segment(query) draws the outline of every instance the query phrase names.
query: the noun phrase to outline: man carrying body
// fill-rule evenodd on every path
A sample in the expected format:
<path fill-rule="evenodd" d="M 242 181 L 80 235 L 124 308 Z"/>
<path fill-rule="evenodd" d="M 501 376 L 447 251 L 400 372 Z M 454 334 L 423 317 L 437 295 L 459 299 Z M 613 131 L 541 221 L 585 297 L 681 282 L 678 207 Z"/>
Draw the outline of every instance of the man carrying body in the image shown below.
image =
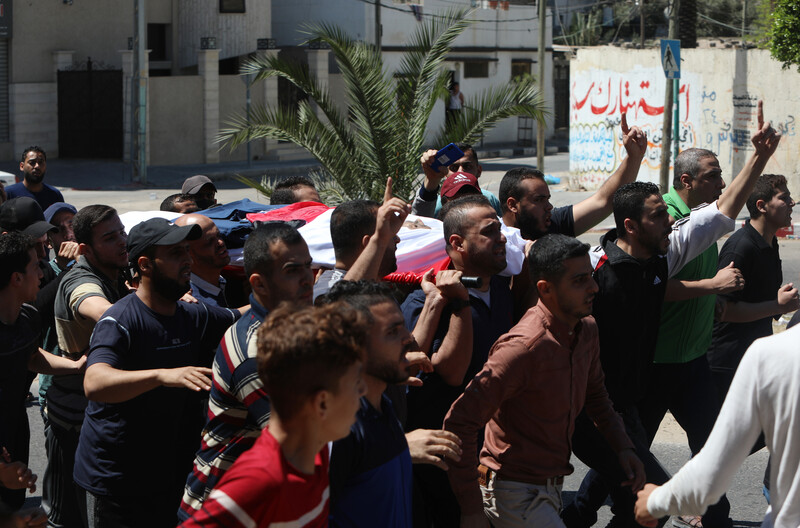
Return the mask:
<path fill-rule="evenodd" d="M 275 222 L 260 226 L 249 235 L 244 247 L 245 274 L 251 286 L 250 308 L 236 324 L 227 330 L 218 348 L 214 362 L 208 421 L 203 430 L 201 445 L 194 462 L 194 469 L 188 476 L 178 516 L 181 520 L 185 520 L 201 507 L 205 499 L 234 461 L 255 442 L 270 417 L 271 405 L 260 378 L 257 374 L 257 330 L 269 313 L 284 301 L 299 308 L 310 306 L 312 301 L 313 274 L 308 246 L 298 231 L 288 224 Z"/>
<path fill-rule="evenodd" d="M 215 223 L 209 218 L 201 214 L 186 214 L 175 220 L 175 225 L 184 226 L 198 224 L 202 231 L 201 237 L 190 242 L 190 252 L 192 259 L 192 271 L 190 285 L 193 297 L 200 301 L 221 307 L 228 307 L 225 295 L 225 280 L 220 274 L 223 268 L 230 263 L 230 257 L 225 243 Z"/>
<path fill-rule="evenodd" d="M 23 173 L 23 181 L 9 186 L 5 189 L 8 200 L 19 197 L 30 197 L 38 203 L 43 211 L 56 202 L 64 202 L 63 194 L 57 189 L 42 182 L 46 172 L 46 153 L 39 146 L 31 146 L 24 151 L 20 162 L 20 169 Z"/>
<path fill-rule="evenodd" d="M 402 308 L 407 327 L 412 329 L 423 350 L 430 356 L 435 371 L 422 374 L 423 386 L 408 393 L 409 418 L 406 426 L 408 430 L 419 428 L 439 429 L 451 404 L 460 396 L 467 384 L 482 367 L 494 342 L 512 327 L 512 299 L 509 287 L 510 278 L 498 275 L 506 266 L 505 239 L 497 216 L 488 201 L 482 196 L 467 196 L 449 202 L 441 209 L 446 247 L 455 281 L 443 293 L 440 303 L 427 303 L 428 293 L 423 289 L 412 292 L 404 302 Z M 434 467 L 420 466 L 414 468 L 415 485 L 420 491 L 415 494 L 415 517 L 426 516 L 435 524 L 448 525 L 459 521 L 458 505 L 448 485 L 446 472 Z M 458 282 L 462 275 L 480 277 L 483 286 L 467 289 Z"/>
<path fill-rule="evenodd" d="M 397 270 L 396 249 L 400 239 L 397 235 L 411 208 L 402 200 L 392 196 L 392 180 L 388 177 L 383 204 L 368 200 L 355 200 L 344 203 L 336 207 L 331 215 L 330 224 L 331 237 L 336 261 L 334 270 L 325 270 L 318 276 L 314 289 L 314 298 L 324 294 L 339 280 L 378 280 Z"/>
<path fill-rule="evenodd" d="M 88 350 L 90 337 L 95 326 L 107 309 L 128 293 L 121 274 L 128 264 L 124 226 L 113 208 L 103 205 L 91 205 L 82 209 L 73 219 L 72 227 L 82 255 L 60 283 L 55 300 L 55 325 L 58 341 L 57 354 L 74 359 L 84 357 Z M 82 526 L 82 517 L 74 489 L 73 471 L 77 446 L 87 403 L 83 388 L 84 375 L 80 373 L 68 376 L 55 376 L 45 394 L 44 413 L 47 419 L 45 430 L 48 463 L 43 480 L 43 504 L 52 526 Z"/>
<path fill-rule="evenodd" d="M 565 235 L 547 235 L 534 245 L 528 256 L 532 279 L 539 292 L 539 302 L 529 310 L 516 326 L 493 346 L 489 359 L 450 410 L 444 422 L 444 428 L 460 435 L 465 455 L 449 472 L 450 482 L 461 506 L 461 527 L 488 526 L 487 516 L 495 527 L 540 526 L 563 526 L 559 517 L 563 476 L 571 473 L 569 440 L 575 417 L 584 407 L 613 449 L 625 474 L 625 483 L 637 490 L 643 484 L 644 472 L 618 415 L 614 411 L 605 389 L 600 361 L 597 327 L 590 315 L 597 286 L 592 277 L 592 268 L 588 254 L 589 246 Z M 476 439 L 485 426 L 485 438 L 478 468 Z"/>
<path fill-rule="evenodd" d="M 717 201 L 694 209 L 690 215 L 674 225 L 656 185 L 642 182 L 629 183 L 615 192 L 613 204 L 616 229 L 604 235 L 599 246 L 590 253 L 595 270 L 595 278 L 600 288 L 594 302 L 593 314 L 598 324 L 600 339 L 600 354 L 609 394 L 616 410 L 623 416 L 628 434 L 634 443 L 651 481 L 663 481 L 669 477 L 649 450 L 649 442 L 640 415 L 640 405 L 647 391 L 660 320 L 660 313 L 668 279 L 733 227 L 734 221 L 762 170 L 778 145 L 780 134 L 759 118 L 759 129 L 753 137 L 754 153 L 729 188 Z M 594 523 L 596 510 L 608 494 L 608 488 L 601 484 L 596 472 L 591 471 L 586 477 L 576 500 L 563 513 L 568 526 L 586 526 Z M 606 463 L 600 453 L 602 441 L 588 418 L 583 414 L 578 419 L 573 440 L 574 452 L 591 467 L 600 469 Z M 634 522 L 628 506 L 618 505 L 616 512 L 628 525 Z M 620 337 L 620 328 L 626 328 L 624 338 Z"/>
<path fill-rule="evenodd" d="M 198 431 L 185 425 L 192 419 L 190 392 L 209 391 L 211 369 L 195 365 L 210 364 L 212 359 L 201 357 L 202 353 L 213 348 L 225 331 L 240 316 L 237 312 L 200 303 L 190 304 L 177 302 L 189 289 L 191 262 L 188 241 L 201 237 L 200 226 L 177 226 L 156 217 L 136 225 L 130 232 L 127 242 L 129 262 L 137 268 L 141 278 L 137 291 L 114 304 L 96 325 L 91 338 L 84 388 L 89 401 L 76 455 L 74 478 L 86 497 L 86 512 L 91 526 L 174 526 L 184 481 L 194 453 L 186 449 L 188 439 L 197 435 Z"/>
<path fill-rule="evenodd" d="M 313 182 L 308 178 L 301 176 L 291 176 L 277 182 L 270 197 L 270 205 L 290 204 L 308 201 L 322 203 L 320 196 Z"/>
<path fill-rule="evenodd" d="M 182 185 L 181 194 L 190 196 L 194 199 L 197 206 L 201 210 L 207 209 L 218 203 L 215 197 L 217 190 L 211 179 L 204 175 L 196 175 L 186 179 Z"/>

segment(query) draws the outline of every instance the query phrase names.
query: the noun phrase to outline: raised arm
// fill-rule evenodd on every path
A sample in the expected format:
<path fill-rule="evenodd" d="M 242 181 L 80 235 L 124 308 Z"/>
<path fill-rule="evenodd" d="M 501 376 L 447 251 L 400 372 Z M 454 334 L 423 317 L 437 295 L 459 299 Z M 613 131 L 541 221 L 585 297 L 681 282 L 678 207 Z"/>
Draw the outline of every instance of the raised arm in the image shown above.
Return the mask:
<path fill-rule="evenodd" d="M 576 235 L 586 232 L 612 213 L 612 201 L 614 192 L 622 185 L 635 181 L 647 148 L 647 137 L 638 127 L 629 128 L 627 123 L 626 114 L 622 114 L 621 125 L 623 145 L 627 154 L 617 169 L 592 196 L 578 203 L 573 206 L 574 227 Z"/>
<path fill-rule="evenodd" d="M 666 292 L 664 300 L 670 302 L 685 300 L 701 297 L 707 295 L 728 293 L 740 290 L 744 287 L 744 279 L 740 270 L 734 267 L 732 261 L 724 268 L 720 269 L 714 277 L 706 279 L 693 280 L 670 279 L 667 284 Z"/>
<path fill-rule="evenodd" d="M 718 208 L 722 213 L 731 218 L 735 219 L 745 204 L 753 189 L 756 181 L 763 171 L 767 163 L 776 150 L 781 138 L 781 134 L 771 127 L 769 122 L 764 123 L 763 102 L 759 100 L 757 110 L 758 129 L 751 139 L 755 150 L 748 159 L 745 165 L 718 200 Z"/>
<path fill-rule="evenodd" d="M 400 199 L 392 196 L 392 178 L 388 178 L 386 185 L 383 203 L 377 212 L 376 226 L 374 234 L 370 237 L 366 246 L 343 279 L 356 281 L 361 279 L 374 280 L 379 280 L 378 273 L 383 256 L 387 248 L 393 241 L 410 211 L 410 206 Z"/>

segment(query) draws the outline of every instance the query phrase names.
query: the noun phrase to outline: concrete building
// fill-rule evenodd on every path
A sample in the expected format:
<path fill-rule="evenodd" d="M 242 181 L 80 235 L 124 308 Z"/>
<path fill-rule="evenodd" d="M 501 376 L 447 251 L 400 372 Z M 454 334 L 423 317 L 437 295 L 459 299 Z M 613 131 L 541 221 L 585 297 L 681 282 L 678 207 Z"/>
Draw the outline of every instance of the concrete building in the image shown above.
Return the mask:
<path fill-rule="evenodd" d="M 537 75 L 538 25 L 537 7 L 528 2 L 505 2 L 507 9 L 500 8 L 502 3 L 477 0 L 425 0 L 417 16 L 405 2 L 384 0 L 380 16 L 382 29 L 381 46 L 387 71 L 389 75 L 398 68 L 404 46 L 422 20 L 455 7 L 478 7 L 470 17 L 474 21 L 455 42 L 446 62 L 454 80 L 459 82 L 468 104 L 470 96 L 493 86 L 508 84 L 515 76 L 525 74 Z M 283 55 L 293 54 L 302 60 L 304 54 L 302 44 L 307 37 L 301 30 L 304 23 L 323 22 L 339 26 L 354 37 L 371 43 L 375 43 L 375 4 L 370 0 L 294 0 L 293 2 L 273 2 L 273 35 Z M 484 144 L 524 142 L 535 145 L 535 122 L 522 118 L 509 118 L 487 133 L 484 139 Z M 332 93 L 340 92 L 341 80 L 328 50 L 309 51 L 304 52 L 312 71 L 329 83 Z M 552 49 L 552 35 L 548 10 L 544 96 L 550 115 L 547 122 L 547 134 L 551 136 L 553 129 L 552 103 L 554 99 Z M 437 103 L 429 122 L 428 138 L 445 121 L 444 103 Z"/>
<path fill-rule="evenodd" d="M 245 114 L 246 85 L 238 74 L 240 63 L 257 53 L 283 55 L 306 63 L 323 82 L 328 83 L 335 99 L 341 92 L 341 78 L 329 50 L 313 50 L 303 45 L 302 24 L 319 20 L 338 25 L 357 38 L 373 41 L 375 30 L 375 5 L 363 0 L 144 0 L 148 52 L 147 103 L 147 164 L 160 165 L 245 160 L 245 146 L 233 151 L 221 149 L 215 138 L 233 116 Z M 138 119 L 132 96 L 135 84 L 133 62 L 134 0 L 28 0 L 23 3 L 0 0 L 0 159 L 15 159 L 27 145 L 38 144 L 52 157 L 129 159 L 134 147 L 130 122 Z M 477 9 L 472 16 L 476 20 L 457 41 L 446 63 L 467 98 L 488 87 L 508 83 L 516 74 L 536 74 L 538 21 L 535 6 L 510 4 L 507 9 Z M 427 0 L 417 18 L 409 5 L 382 0 L 382 47 L 388 73 L 397 68 L 405 42 L 422 19 L 454 6 L 453 0 Z M 535 135 L 534 123 L 511 117 L 486 135 L 485 143 L 532 142 Z M 273 105 L 296 97 L 290 87 L 273 79 L 252 85 L 251 103 Z M 291 155 L 292 146 L 271 141 L 251 143 L 252 157 Z M 444 105 L 439 103 L 433 114 L 431 132 L 444 120 Z M 551 33 L 548 29 L 547 79 L 552 79 Z M 545 82 L 545 100 L 553 101 L 552 82 Z M 463 5 L 486 3 L 475 0 L 463 0 Z"/>

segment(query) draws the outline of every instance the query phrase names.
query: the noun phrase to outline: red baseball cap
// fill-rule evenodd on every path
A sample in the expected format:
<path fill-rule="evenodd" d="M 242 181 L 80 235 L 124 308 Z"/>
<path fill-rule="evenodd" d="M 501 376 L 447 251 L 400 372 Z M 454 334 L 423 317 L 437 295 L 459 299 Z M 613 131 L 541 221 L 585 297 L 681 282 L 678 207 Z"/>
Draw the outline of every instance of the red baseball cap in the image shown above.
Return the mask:
<path fill-rule="evenodd" d="M 477 179 L 474 175 L 462 172 L 457 172 L 444 180 L 441 190 L 441 196 L 451 198 L 455 196 L 463 187 L 468 186 L 473 187 L 479 194 L 481 191 Z"/>

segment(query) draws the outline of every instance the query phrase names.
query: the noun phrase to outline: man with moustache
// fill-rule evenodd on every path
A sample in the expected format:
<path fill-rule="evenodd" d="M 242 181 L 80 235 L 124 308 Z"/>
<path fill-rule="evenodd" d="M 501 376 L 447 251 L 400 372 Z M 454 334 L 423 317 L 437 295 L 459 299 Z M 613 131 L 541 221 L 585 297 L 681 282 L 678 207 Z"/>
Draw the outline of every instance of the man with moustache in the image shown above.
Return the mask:
<path fill-rule="evenodd" d="M 86 522 L 89 526 L 104 527 L 176 526 L 177 520 L 175 513 L 194 452 L 185 450 L 188 436 L 199 432 L 186 426 L 191 391 L 209 391 L 211 369 L 196 365 L 210 364 L 211 359 L 202 357 L 202 353 L 213 348 L 228 327 L 239 318 L 238 312 L 201 303 L 189 304 L 177 301 L 188 291 L 191 272 L 189 242 L 202 236 L 200 226 L 178 226 L 158 217 L 141 223 L 132 228 L 127 241 L 129 261 L 139 272 L 140 284 L 136 292 L 122 299 L 108 309 L 96 325 L 90 341 L 84 389 L 89 401 L 76 455 L 74 478 L 85 499 Z"/>
<path fill-rule="evenodd" d="M 421 289 L 411 293 L 401 306 L 407 326 L 414 329 L 414 334 L 433 364 L 433 372 L 420 374 L 424 385 L 408 393 L 408 418 L 405 429 L 439 429 L 451 405 L 463 392 L 467 384 L 482 368 L 495 341 L 512 327 L 513 306 L 509 278 L 498 275 L 506 266 L 506 239 L 501 230 L 501 223 L 487 199 L 480 195 L 471 195 L 446 202 L 441 212 L 446 249 L 456 281 L 463 275 L 480 277 L 483 285 L 469 289 L 457 282 L 451 286 L 441 300 L 426 307 L 427 292 Z M 415 517 L 425 524 L 449 526 L 459 521 L 458 503 L 449 488 L 446 471 L 431 466 L 414 466 L 415 498 Z"/>
<path fill-rule="evenodd" d="M 496 342 L 486 363 L 451 408 L 444 422 L 444 428 L 457 434 L 462 440 L 464 455 L 449 471 L 450 482 L 461 506 L 461 527 L 489 526 L 489 520 L 494 527 L 561 526 L 559 514 L 563 476 L 571 473 L 569 439 L 577 413 L 584 407 L 613 449 L 623 471 L 623 478 L 638 490 L 644 482 L 644 472 L 619 416 L 615 413 L 606 391 L 600 361 L 597 327 L 590 315 L 597 286 L 592 277 L 593 270 L 588 254 L 589 246 L 564 235 L 552 234 L 541 238 L 532 248 L 528 256 L 532 279 L 538 290 L 539 302 L 529 309 L 517 325 Z M 486 431 L 479 466 L 476 441 L 485 425 Z"/>
<path fill-rule="evenodd" d="M 312 261 L 307 244 L 295 227 L 283 222 L 271 222 L 257 227 L 249 236 L 244 246 L 244 267 L 252 292 L 250 296 L 250 308 L 236 324 L 227 330 L 217 350 L 213 367 L 213 381 L 209 399 L 208 420 L 201 434 L 202 440 L 194 462 L 194 467 L 187 479 L 178 515 L 182 522 L 201 508 L 207 496 L 238 457 L 252 446 L 269 420 L 272 406 L 258 374 L 257 355 L 257 331 L 269 313 L 284 301 L 299 308 L 310 306 L 312 301 L 313 282 Z"/>
<path fill-rule="evenodd" d="M 8 200 L 19 197 L 30 197 L 38 203 L 43 211 L 56 202 L 64 202 L 63 194 L 57 189 L 42 182 L 46 173 L 46 152 L 39 146 L 30 146 L 23 152 L 20 162 L 20 170 L 23 174 L 23 181 L 9 186 L 5 189 Z"/>
<path fill-rule="evenodd" d="M 514 227 L 519 229 L 521 237 L 527 240 L 535 240 L 547 233 L 558 233 L 574 236 L 582 234 L 607 217 L 612 211 L 612 198 L 614 193 L 620 186 L 635 180 L 640 166 L 646 152 L 647 142 L 646 135 L 637 127 L 628 128 L 626 114 L 622 114 L 621 122 L 622 142 L 627 154 L 617 169 L 593 195 L 576 204 L 554 209 L 549 200 L 551 196 L 542 172 L 534 168 L 522 167 L 512 169 L 506 173 L 501 181 L 499 191 L 504 227 Z M 504 231 L 507 237 L 510 232 Z"/>
<path fill-rule="evenodd" d="M 751 192 L 759 175 L 778 146 L 781 137 L 759 114 L 759 127 L 752 139 L 754 152 L 738 175 L 717 201 L 695 207 L 689 216 L 677 222 L 671 217 L 656 184 L 635 182 L 624 185 L 614 193 L 613 206 L 616 228 L 602 237 L 601 244 L 590 252 L 599 291 L 594 301 L 593 313 L 599 328 L 601 361 L 609 394 L 617 412 L 622 415 L 628 433 L 646 470 L 648 481 L 662 483 L 669 477 L 649 450 L 649 440 L 640 415 L 640 407 L 647 391 L 667 281 L 698 255 L 734 227 L 735 219 Z M 615 485 L 609 475 L 607 447 L 584 412 L 577 420 L 573 443 L 574 453 L 591 467 L 605 474 L 606 485 L 594 470 L 588 473 L 575 500 L 562 514 L 567 526 L 590 526 L 595 522 L 597 510 L 608 494 L 608 488 Z M 632 513 L 633 494 L 625 494 L 625 505 L 615 499 L 615 514 L 618 522 L 635 527 Z"/>
<path fill-rule="evenodd" d="M 229 307 L 225 295 L 226 280 L 220 274 L 223 268 L 229 264 L 231 260 L 225 243 L 215 223 L 209 218 L 201 214 L 186 214 L 176 219 L 175 224 L 181 226 L 198 224 L 202 231 L 201 237 L 190 242 L 190 254 L 192 258 L 192 271 L 190 283 L 192 296 L 200 301 L 222 307 Z"/>
<path fill-rule="evenodd" d="M 125 229 L 115 209 L 105 205 L 89 205 L 72 217 L 70 229 L 82 255 L 60 282 L 55 300 L 55 326 L 57 341 L 56 353 L 74 359 L 82 357 L 88 350 L 91 334 L 96 324 L 108 308 L 128 293 L 121 273 L 128 265 Z M 81 526 L 81 513 L 76 501 L 73 479 L 74 460 L 87 402 L 83 388 L 83 373 L 67 376 L 55 376 L 45 393 L 43 414 L 46 418 L 45 429 L 48 464 L 44 474 L 42 503 L 53 526 Z"/>

